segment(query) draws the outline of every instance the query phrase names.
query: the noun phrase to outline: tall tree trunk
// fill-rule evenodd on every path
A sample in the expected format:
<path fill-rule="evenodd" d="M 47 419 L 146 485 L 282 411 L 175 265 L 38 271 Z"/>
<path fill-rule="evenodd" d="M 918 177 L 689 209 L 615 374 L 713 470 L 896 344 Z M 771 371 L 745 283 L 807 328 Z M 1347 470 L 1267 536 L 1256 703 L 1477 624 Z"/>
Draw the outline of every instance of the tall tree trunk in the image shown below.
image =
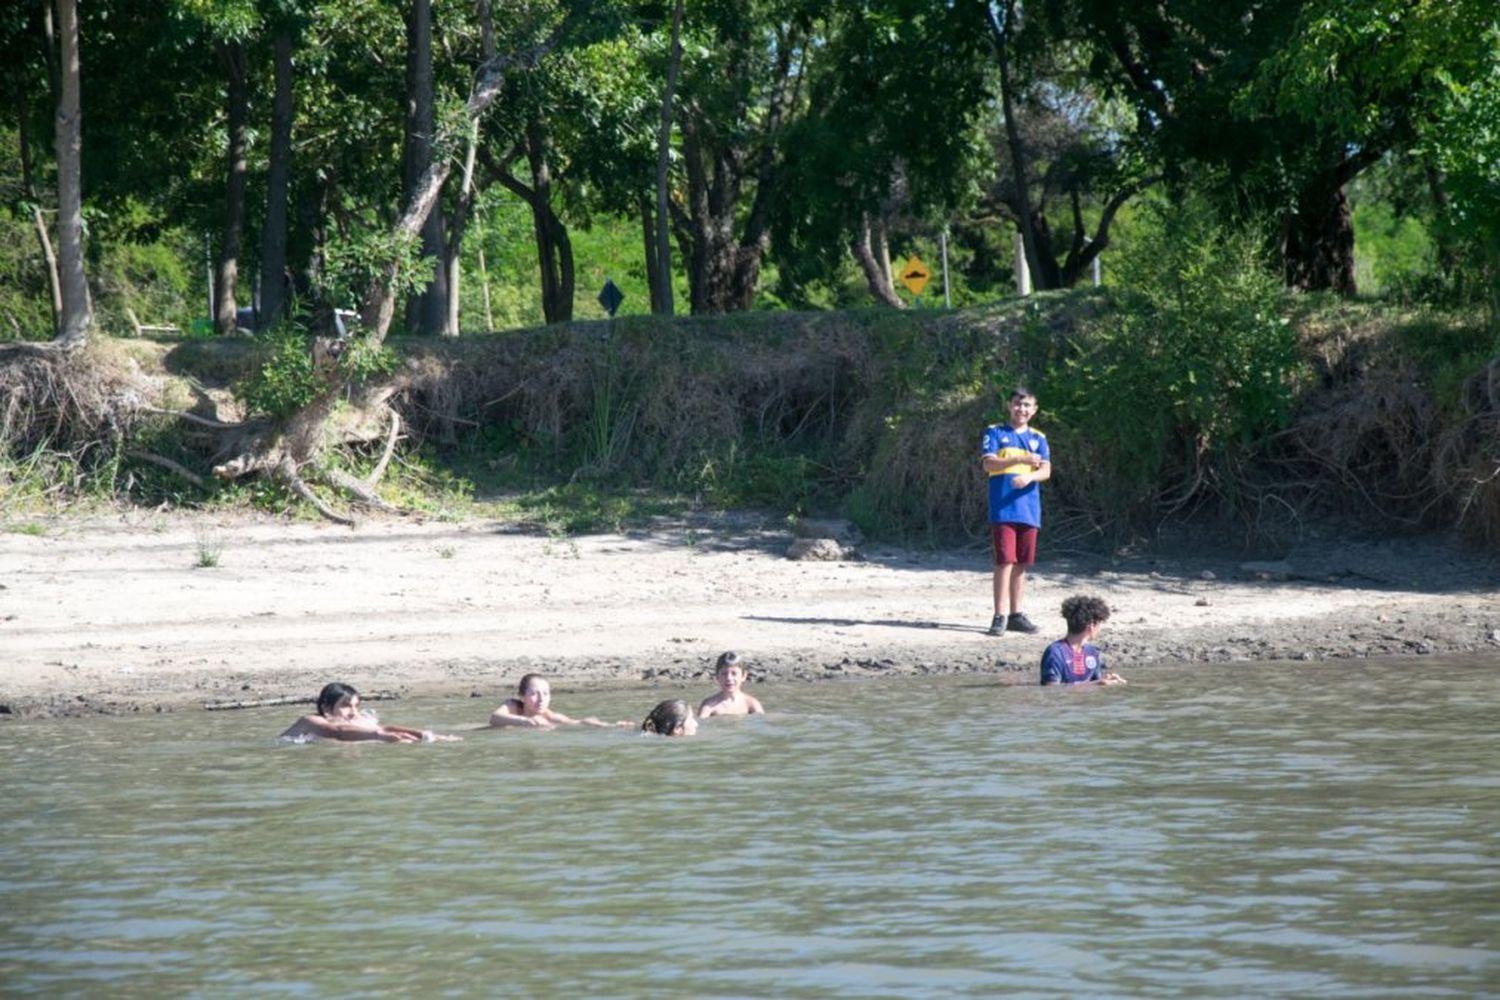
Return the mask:
<path fill-rule="evenodd" d="M 54 17 L 53 4 L 44 2 L 42 27 L 44 36 L 44 50 L 50 101 L 53 107 L 57 107 L 62 98 L 62 68 L 60 56 L 60 42 L 58 38 L 58 27 Z M 76 29 L 76 2 L 73 15 Z"/>
<path fill-rule="evenodd" d="M 865 277 L 868 290 L 878 302 L 899 309 L 904 308 L 904 304 L 893 288 L 888 260 L 883 269 L 877 256 L 872 233 L 873 227 L 867 214 L 862 217 L 859 233 L 851 246 L 851 250 Z"/>
<path fill-rule="evenodd" d="M 650 309 L 653 314 L 664 314 L 660 298 L 661 290 L 659 286 L 659 258 L 657 250 L 657 229 L 651 199 L 643 193 L 639 199 L 639 208 L 643 238 L 643 254 L 649 291 Z"/>
<path fill-rule="evenodd" d="M 1289 286 L 1304 290 L 1331 290 L 1343 295 L 1354 295 L 1356 290 L 1353 225 L 1348 203 L 1341 188 L 1304 192 L 1297 213 L 1284 216 L 1282 251 L 1286 281 Z"/>
<path fill-rule="evenodd" d="M 478 138 L 477 122 L 471 125 L 466 145 L 464 167 L 458 203 L 449 224 L 448 238 L 445 244 L 443 261 L 447 276 L 447 309 L 443 331 L 443 336 L 456 337 L 460 332 L 461 278 L 461 250 L 475 196 L 474 171 Z"/>
<path fill-rule="evenodd" d="M 227 165 L 224 226 L 219 261 L 215 277 L 215 332 L 220 335 L 233 334 L 237 327 L 237 305 L 236 301 L 238 266 L 242 240 L 245 192 L 247 177 L 248 113 L 249 92 L 245 50 L 240 42 L 220 42 L 219 49 L 227 77 Z"/>
<path fill-rule="evenodd" d="M 407 24 L 407 76 L 404 192 L 408 201 L 432 164 L 435 141 L 435 101 L 432 56 L 431 0 L 413 0 Z M 422 292 L 407 301 L 406 323 L 410 332 L 439 336 L 446 327 L 448 315 L 448 287 L 444 256 L 445 248 L 443 215 L 436 202 L 421 227 L 421 255 L 432 275 Z"/>
<path fill-rule="evenodd" d="M 1010 66 L 1009 44 L 1016 16 L 1014 0 L 1005 0 L 1003 27 L 996 19 L 996 12 L 992 6 L 987 6 L 987 15 L 991 31 L 991 40 L 998 61 L 1002 111 L 1007 149 L 1010 154 L 1016 192 L 1013 209 L 1022 238 L 1027 264 L 1034 283 L 1043 280 L 1046 273 L 1035 225 L 1035 218 L 1030 201 L 1030 161 L 1017 122 Z"/>
<path fill-rule="evenodd" d="M 545 126 L 534 117 L 527 125 L 525 137 L 527 158 L 532 177 L 529 199 L 532 210 L 534 231 L 538 253 L 545 323 L 571 322 L 573 306 L 573 271 L 571 246 L 566 229 L 552 207 L 552 197 L 548 137 Z"/>
<path fill-rule="evenodd" d="M 79 39 L 76 0 L 56 0 L 57 30 L 60 42 L 60 99 L 57 105 L 55 139 L 58 180 L 58 220 L 59 266 L 62 306 L 56 341 L 63 348 L 71 350 L 85 346 L 92 321 L 92 312 L 84 265 L 81 205 L 81 129 Z"/>
<path fill-rule="evenodd" d="M 674 93 L 682 55 L 681 30 L 684 13 L 684 0 L 675 0 L 668 68 L 662 103 L 657 148 L 656 203 L 656 287 L 653 296 L 653 307 L 661 315 L 672 316 L 674 309 L 671 275 L 670 225 L 668 180 L 670 153 L 670 140 Z"/>
<path fill-rule="evenodd" d="M 261 277 L 261 299 L 258 325 L 262 328 L 272 325 L 279 319 L 285 306 L 288 290 L 287 267 L 288 203 L 291 162 L 291 139 L 294 121 L 292 56 L 294 40 L 290 26 L 283 26 L 277 30 L 274 40 L 274 92 L 269 164 L 267 184 L 268 194 L 262 246 Z"/>
<path fill-rule="evenodd" d="M 17 94 L 18 149 L 21 170 L 22 190 L 25 197 L 34 202 L 36 198 L 29 134 L 30 114 L 28 88 L 23 69 L 18 66 L 15 71 Z"/>
<path fill-rule="evenodd" d="M 480 67 L 465 107 L 469 123 L 476 122 L 488 107 L 503 91 L 507 73 L 513 69 L 529 69 L 556 46 L 563 33 L 573 25 L 566 19 L 545 41 L 528 50 L 487 59 Z M 394 312 L 394 285 L 400 261 L 390 260 L 372 278 L 363 295 L 360 312 L 371 343 L 377 346 L 385 340 Z M 399 238 L 417 234 L 439 199 L 442 188 L 451 170 L 451 162 L 445 158 L 432 162 L 409 198 L 392 234 Z"/>

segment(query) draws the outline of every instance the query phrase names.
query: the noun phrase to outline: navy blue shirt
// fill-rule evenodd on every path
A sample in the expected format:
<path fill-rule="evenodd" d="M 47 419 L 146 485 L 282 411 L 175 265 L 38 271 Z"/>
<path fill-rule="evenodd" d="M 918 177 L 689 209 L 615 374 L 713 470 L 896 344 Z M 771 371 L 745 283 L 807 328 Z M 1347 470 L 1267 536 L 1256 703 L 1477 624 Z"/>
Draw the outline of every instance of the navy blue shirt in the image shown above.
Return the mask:
<path fill-rule="evenodd" d="M 1090 644 L 1084 644 L 1076 653 L 1065 639 L 1060 639 L 1048 646 L 1043 655 L 1040 668 L 1040 681 L 1041 685 L 1096 682 L 1101 680 L 1103 669 L 1102 658 L 1097 648 Z"/>

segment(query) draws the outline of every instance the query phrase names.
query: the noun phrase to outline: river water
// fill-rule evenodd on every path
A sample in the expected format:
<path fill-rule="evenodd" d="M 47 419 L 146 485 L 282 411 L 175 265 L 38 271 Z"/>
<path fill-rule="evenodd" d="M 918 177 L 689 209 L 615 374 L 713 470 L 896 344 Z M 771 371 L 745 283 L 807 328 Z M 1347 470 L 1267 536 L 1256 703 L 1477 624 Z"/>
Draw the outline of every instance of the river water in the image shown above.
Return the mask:
<path fill-rule="evenodd" d="M 623 731 L 468 731 L 464 743 L 420 745 L 284 745 L 274 739 L 296 708 L 1 725 L 0 994 L 145 996 L 1162 997 L 1474 997 L 1500 992 L 1500 659 L 1487 661 L 1174 667 L 1137 671 L 1126 688 L 1077 690 L 1006 687 L 977 676 L 755 687 L 770 716 L 706 722 L 697 737 L 671 740 Z M 554 692 L 561 711 L 638 719 L 673 690 L 640 687 Z M 457 731 L 486 719 L 490 700 L 379 702 L 386 720 Z"/>

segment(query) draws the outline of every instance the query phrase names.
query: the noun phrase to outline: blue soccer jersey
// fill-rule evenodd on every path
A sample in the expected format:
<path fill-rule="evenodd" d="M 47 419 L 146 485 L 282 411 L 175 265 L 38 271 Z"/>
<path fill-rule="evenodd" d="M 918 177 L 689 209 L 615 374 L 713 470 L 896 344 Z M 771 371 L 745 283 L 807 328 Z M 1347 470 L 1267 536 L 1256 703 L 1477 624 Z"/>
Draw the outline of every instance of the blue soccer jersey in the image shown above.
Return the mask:
<path fill-rule="evenodd" d="M 1040 681 L 1041 685 L 1096 682 L 1101 680 L 1103 669 L 1102 657 L 1095 646 L 1086 643 L 1076 653 L 1064 638 L 1049 645 L 1043 655 L 1040 667 Z"/>
<path fill-rule="evenodd" d="M 1016 462 L 988 474 L 989 518 L 991 523 L 1011 523 L 1041 527 L 1040 483 L 1033 482 L 1019 489 L 1012 484 L 1012 476 L 1035 471 L 1029 464 Z M 1033 428 L 1018 432 L 1005 425 L 992 425 L 984 432 L 981 454 L 993 454 L 1002 459 L 1019 458 L 1028 453 L 1038 454 L 1045 461 L 1050 461 L 1050 452 L 1045 435 Z"/>

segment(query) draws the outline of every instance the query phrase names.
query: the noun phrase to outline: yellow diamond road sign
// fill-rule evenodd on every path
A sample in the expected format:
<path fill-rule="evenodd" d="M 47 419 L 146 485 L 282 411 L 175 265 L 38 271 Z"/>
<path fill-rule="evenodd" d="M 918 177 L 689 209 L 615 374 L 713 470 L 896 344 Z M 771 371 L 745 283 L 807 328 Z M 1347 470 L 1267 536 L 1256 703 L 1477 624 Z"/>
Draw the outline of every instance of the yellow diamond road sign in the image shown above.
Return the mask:
<path fill-rule="evenodd" d="M 916 296 L 920 296 L 931 276 L 931 272 L 916 255 L 912 255 L 899 270 L 899 277 L 903 284 Z"/>

